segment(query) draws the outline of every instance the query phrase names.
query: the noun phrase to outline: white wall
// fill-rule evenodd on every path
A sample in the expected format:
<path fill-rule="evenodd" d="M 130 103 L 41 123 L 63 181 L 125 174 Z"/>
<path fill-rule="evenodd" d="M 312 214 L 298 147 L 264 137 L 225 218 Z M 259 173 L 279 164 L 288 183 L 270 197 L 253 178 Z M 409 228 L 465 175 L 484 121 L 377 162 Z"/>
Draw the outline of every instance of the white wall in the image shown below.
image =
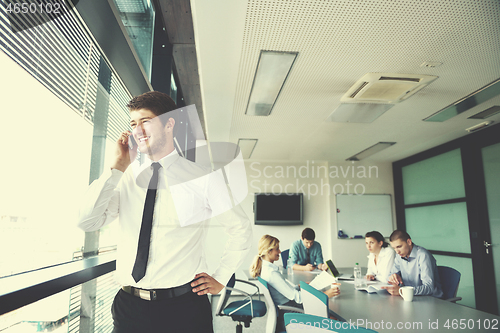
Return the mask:
<path fill-rule="evenodd" d="M 253 161 L 246 161 L 245 165 L 247 176 L 249 193 L 241 205 L 253 225 L 253 235 L 252 248 L 241 268 L 247 270 L 257 252 L 257 243 L 262 235 L 269 234 L 280 239 L 280 250 L 288 249 L 293 241 L 299 239 L 302 231 L 306 227 L 314 228 L 316 235 L 316 240 L 322 244 L 324 260 L 331 259 L 338 267 L 351 267 L 358 261 L 362 266 L 366 266 L 368 252 L 365 247 L 363 239 L 337 239 L 335 193 L 354 194 L 393 194 L 392 163 L 348 162 L 342 162 L 337 164 L 318 161 L 307 161 L 299 163 L 276 163 Z M 272 192 L 279 193 L 286 192 L 291 193 L 304 192 L 304 224 L 299 226 L 266 226 L 254 225 L 254 215 L 253 211 L 254 193 L 265 192 Z M 211 270 L 216 268 L 227 237 L 215 220 L 208 232 L 207 247 L 207 261 Z M 244 278 L 241 269 L 238 278 Z"/>
<path fill-rule="evenodd" d="M 307 227 L 314 229 L 316 234 L 316 240 L 321 243 L 324 252 L 330 253 L 330 229 L 328 204 L 329 198 L 326 188 L 321 195 L 321 184 L 329 184 L 324 172 L 320 175 L 316 174 L 316 167 L 321 166 L 326 169 L 328 165 L 324 162 L 292 163 L 285 164 L 279 163 L 251 162 L 247 161 L 245 165 L 247 174 L 249 193 L 244 203 L 244 208 L 253 223 L 253 209 L 254 193 L 304 193 L 304 224 L 296 226 L 271 226 L 253 225 L 254 237 L 252 254 L 257 255 L 257 244 L 262 235 L 269 234 L 280 239 L 280 250 L 289 249 L 292 242 L 300 238 L 302 230 Z"/>
<path fill-rule="evenodd" d="M 393 228 L 396 229 L 394 194 L 392 167 L 392 163 L 374 163 L 362 162 L 346 162 L 338 164 L 331 164 L 330 167 L 334 171 L 337 166 L 339 170 L 339 178 L 329 178 L 335 184 L 345 184 L 349 181 L 352 185 L 351 188 L 357 185 L 358 192 L 363 188 L 366 194 L 390 194 L 392 198 L 393 218 Z M 333 231 L 330 234 L 331 249 L 330 256 L 337 267 L 349 267 L 354 266 L 357 262 L 362 266 L 366 266 L 368 252 L 365 247 L 365 239 L 337 239 L 337 232 L 335 194 L 332 194 L 329 199 L 330 223 Z M 335 188 L 340 190 L 340 185 Z M 348 186 L 344 186 L 345 191 Z M 351 166 L 349 170 L 346 167 Z M 354 174 L 352 168 L 354 166 Z M 365 230 L 367 232 L 373 230 Z M 391 235 L 383 235 L 387 237 Z M 325 258 L 328 255 L 324 254 Z"/>

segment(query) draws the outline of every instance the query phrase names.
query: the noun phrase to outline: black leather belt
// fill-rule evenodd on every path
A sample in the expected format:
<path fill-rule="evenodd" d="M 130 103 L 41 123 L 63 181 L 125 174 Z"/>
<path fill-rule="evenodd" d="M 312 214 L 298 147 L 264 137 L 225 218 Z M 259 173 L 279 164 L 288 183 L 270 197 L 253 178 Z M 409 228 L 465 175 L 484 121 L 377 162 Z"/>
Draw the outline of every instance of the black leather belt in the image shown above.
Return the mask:
<path fill-rule="evenodd" d="M 150 301 L 166 299 L 174 298 L 185 294 L 192 291 L 191 282 L 185 284 L 180 286 L 166 289 L 143 289 L 137 288 L 130 286 L 123 286 L 122 290 L 136 297 L 146 300 Z"/>

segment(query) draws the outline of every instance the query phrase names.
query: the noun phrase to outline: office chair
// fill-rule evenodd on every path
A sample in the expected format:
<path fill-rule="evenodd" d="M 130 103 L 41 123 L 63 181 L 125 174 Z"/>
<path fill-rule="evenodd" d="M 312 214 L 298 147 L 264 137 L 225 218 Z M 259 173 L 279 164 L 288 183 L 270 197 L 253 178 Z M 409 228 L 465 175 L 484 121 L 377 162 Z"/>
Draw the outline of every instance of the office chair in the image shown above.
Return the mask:
<path fill-rule="evenodd" d="M 337 318 L 341 321 L 347 321 L 336 313 L 330 310 L 328 304 L 328 296 L 322 292 L 318 290 L 306 283 L 300 280 L 301 295 L 305 314 L 317 316 L 325 318 L 329 318 L 330 315 Z"/>
<path fill-rule="evenodd" d="M 440 278 L 443 294 L 442 299 L 447 301 L 454 302 L 462 300 L 462 297 L 456 297 L 461 276 L 461 273 L 453 268 L 445 266 L 437 266 L 438 272 Z"/>
<path fill-rule="evenodd" d="M 366 328 L 353 326 L 347 322 L 343 322 L 330 319 L 326 319 L 323 317 L 306 314 L 294 313 L 287 313 L 284 315 L 285 321 L 286 333 L 305 332 L 313 333 L 316 332 L 373 332 L 377 333 L 378 332 Z"/>
<path fill-rule="evenodd" d="M 266 333 L 274 333 L 276 330 L 277 319 L 278 313 L 278 309 L 283 310 L 297 312 L 301 313 L 304 311 L 298 308 L 280 305 L 277 308 L 271 296 L 268 283 L 260 277 L 258 277 L 259 282 L 264 286 L 263 293 L 265 297 L 269 309 L 268 313 L 268 317 L 266 325 Z"/>
<path fill-rule="evenodd" d="M 230 316 L 233 320 L 238 322 L 236 329 L 236 333 L 242 333 L 243 330 L 242 323 L 248 328 L 250 325 L 252 319 L 256 317 L 263 317 L 266 313 L 266 306 L 264 302 L 260 300 L 259 288 L 254 284 L 247 281 L 235 279 L 235 274 L 233 274 L 226 287 L 222 292 L 217 306 L 216 313 L 217 316 Z M 256 292 L 251 295 L 241 290 L 234 288 L 235 282 L 245 283 L 256 288 Z M 246 295 L 245 299 L 227 304 L 232 291 L 236 291 L 243 295 Z M 258 295 L 258 300 L 253 300 L 254 295 Z"/>
<path fill-rule="evenodd" d="M 281 257 L 283 264 L 283 266 L 286 270 L 287 268 L 287 264 L 289 256 L 289 249 L 282 251 L 281 253 Z"/>

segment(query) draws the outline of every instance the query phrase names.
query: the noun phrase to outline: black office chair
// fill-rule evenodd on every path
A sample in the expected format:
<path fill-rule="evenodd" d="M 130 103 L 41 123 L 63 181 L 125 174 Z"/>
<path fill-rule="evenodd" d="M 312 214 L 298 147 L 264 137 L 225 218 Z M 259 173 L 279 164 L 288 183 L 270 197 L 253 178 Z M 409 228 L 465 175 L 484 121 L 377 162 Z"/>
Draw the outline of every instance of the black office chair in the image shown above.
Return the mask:
<path fill-rule="evenodd" d="M 238 322 L 236 329 L 236 333 L 242 333 L 243 330 L 242 323 L 248 328 L 253 318 L 258 317 L 263 317 L 266 313 L 267 309 L 266 308 L 265 302 L 260 300 L 259 288 L 254 284 L 247 281 L 235 279 L 235 275 L 233 274 L 226 287 L 221 294 L 217 308 L 216 313 L 217 316 L 230 316 L 233 320 Z M 244 283 L 252 286 L 256 288 L 256 292 L 252 294 L 248 294 L 247 292 L 234 288 L 235 282 Z M 246 296 L 244 300 L 236 301 L 227 304 L 233 290 L 234 291 Z M 258 301 L 252 298 L 258 294 Z"/>
<path fill-rule="evenodd" d="M 286 270 L 287 268 L 287 264 L 289 256 L 289 249 L 288 249 L 286 250 L 285 250 L 281 252 L 281 256 L 283 264 L 283 266 Z"/>
<path fill-rule="evenodd" d="M 462 297 L 456 297 L 461 276 L 461 273 L 453 268 L 445 266 L 437 266 L 438 272 L 440 278 L 443 294 L 442 299 L 447 301 L 454 302 L 462 300 Z"/>

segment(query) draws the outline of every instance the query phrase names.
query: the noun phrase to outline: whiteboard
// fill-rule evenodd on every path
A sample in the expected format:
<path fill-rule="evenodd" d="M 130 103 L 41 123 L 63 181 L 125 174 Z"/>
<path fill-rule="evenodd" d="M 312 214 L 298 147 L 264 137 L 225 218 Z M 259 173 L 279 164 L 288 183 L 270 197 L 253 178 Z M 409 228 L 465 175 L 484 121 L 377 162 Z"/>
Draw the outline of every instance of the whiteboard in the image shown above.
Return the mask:
<path fill-rule="evenodd" d="M 341 230 L 347 235 L 349 240 L 355 236 L 363 236 L 370 231 L 378 231 L 385 237 L 389 237 L 393 230 L 392 207 L 391 195 L 387 194 L 342 195 L 336 194 L 337 237 L 340 238 L 337 231 Z"/>

